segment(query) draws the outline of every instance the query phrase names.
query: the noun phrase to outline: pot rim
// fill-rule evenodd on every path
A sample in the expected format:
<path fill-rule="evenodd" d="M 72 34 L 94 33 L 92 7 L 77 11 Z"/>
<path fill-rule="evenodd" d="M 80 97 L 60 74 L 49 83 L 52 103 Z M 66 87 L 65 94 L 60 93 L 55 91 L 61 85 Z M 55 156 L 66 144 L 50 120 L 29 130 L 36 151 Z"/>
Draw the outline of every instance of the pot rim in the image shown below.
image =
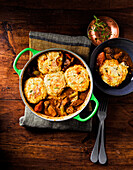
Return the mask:
<path fill-rule="evenodd" d="M 93 81 L 92 74 L 89 67 L 83 59 L 77 54 L 69 50 L 61 48 L 52 48 L 44 50 L 40 52 L 39 52 L 36 54 L 29 60 L 28 61 L 23 68 L 21 74 L 20 73 L 19 84 L 19 89 L 21 97 L 25 105 L 29 108 L 32 113 L 41 118 L 46 120 L 53 121 L 64 121 L 72 118 L 76 116 L 80 113 L 81 113 L 84 108 L 86 107 L 90 100 L 92 94 L 93 88 Z M 22 84 L 23 80 L 23 77 L 25 70 L 27 67 L 31 62 L 33 60 L 41 54 L 48 52 L 50 52 L 51 51 L 64 51 L 69 53 L 73 55 L 80 60 L 85 67 L 89 75 L 90 81 L 90 85 L 88 93 L 86 98 L 83 104 L 79 107 L 77 111 L 69 115 L 60 117 L 51 117 L 44 114 L 39 113 L 35 112 L 31 106 L 30 106 L 26 100 L 25 96 L 24 95 Z"/>

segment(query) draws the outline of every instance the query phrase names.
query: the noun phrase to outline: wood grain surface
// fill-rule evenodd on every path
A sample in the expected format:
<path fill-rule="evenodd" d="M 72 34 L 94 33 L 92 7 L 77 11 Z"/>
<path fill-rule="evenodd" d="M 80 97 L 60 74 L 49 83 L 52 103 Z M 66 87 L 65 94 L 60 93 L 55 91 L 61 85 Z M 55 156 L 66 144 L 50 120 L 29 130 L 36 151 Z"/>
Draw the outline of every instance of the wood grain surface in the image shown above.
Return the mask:
<path fill-rule="evenodd" d="M 87 26 L 93 18 L 93 15 L 100 16 L 109 16 L 116 20 L 120 28 L 120 37 L 128 38 L 128 39 L 133 40 L 133 0 L 108 0 L 104 1 L 98 0 L 70 0 L 64 1 L 60 0 L 38 1 L 32 0 L 10 1 L 0 0 L 0 64 L 0 144 L 0 162 L 1 168 L 6 169 L 54 169 L 58 170 L 71 169 L 126 169 L 133 169 L 133 93 L 120 97 L 116 97 L 110 96 L 107 117 L 105 122 L 106 150 L 108 158 L 107 164 L 103 166 L 99 164 L 93 164 L 89 159 L 97 135 L 98 121 L 96 114 L 93 120 L 93 129 L 91 133 L 80 132 L 51 130 L 45 129 L 28 128 L 20 127 L 18 123 L 19 118 L 24 114 L 24 106 L 19 93 L 19 80 L 18 76 L 12 68 L 13 62 L 17 54 L 23 49 L 28 47 L 29 42 L 29 31 L 49 32 L 70 35 L 82 35 L 86 36 Z M 27 53 L 20 58 L 17 68 L 22 68 L 28 60 L 29 54 Z M 96 96 L 103 95 L 95 87 L 94 92 Z M 92 45 L 92 50 L 95 48 Z"/>

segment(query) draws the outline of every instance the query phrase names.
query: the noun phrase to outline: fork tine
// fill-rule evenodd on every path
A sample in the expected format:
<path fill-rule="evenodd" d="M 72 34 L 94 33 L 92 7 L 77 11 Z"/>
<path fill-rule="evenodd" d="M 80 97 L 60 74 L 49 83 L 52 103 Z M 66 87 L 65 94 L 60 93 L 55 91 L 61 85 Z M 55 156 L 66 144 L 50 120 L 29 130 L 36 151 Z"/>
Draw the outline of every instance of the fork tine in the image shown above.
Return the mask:
<path fill-rule="evenodd" d="M 104 98 L 103 105 L 103 112 L 105 110 L 106 106 L 106 100 Z"/>
<path fill-rule="evenodd" d="M 100 100 L 100 104 L 99 109 L 101 112 L 103 109 L 104 104 L 102 103 L 105 101 L 101 102 Z"/>
<path fill-rule="evenodd" d="M 104 111 L 107 111 L 108 99 L 106 98 L 104 106 Z"/>
<path fill-rule="evenodd" d="M 108 98 L 104 97 L 106 98 L 102 98 L 100 101 L 99 110 L 102 111 L 107 111 Z"/>

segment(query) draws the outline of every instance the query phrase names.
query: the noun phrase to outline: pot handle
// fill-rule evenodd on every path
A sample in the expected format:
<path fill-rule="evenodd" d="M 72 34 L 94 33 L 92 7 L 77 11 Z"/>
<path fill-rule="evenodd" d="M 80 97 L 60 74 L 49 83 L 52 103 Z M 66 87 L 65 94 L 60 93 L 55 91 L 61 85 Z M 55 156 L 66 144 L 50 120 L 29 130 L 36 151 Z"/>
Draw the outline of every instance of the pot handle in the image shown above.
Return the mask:
<path fill-rule="evenodd" d="M 90 100 L 93 100 L 95 103 L 96 104 L 94 109 L 91 114 L 87 117 L 85 118 L 81 118 L 79 113 L 77 116 L 73 117 L 73 119 L 75 119 L 79 121 L 84 122 L 88 120 L 93 117 L 93 116 L 96 112 L 98 108 L 99 104 L 99 103 L 95 96 L 94 95 L 93 93 Z"/>
<path fill-rule="evenodd" d="M 16 67 L 18 60 L 21 56 L 21 55 L 27 51 L 31 51 L 33 54 L 33 56 L 39 52 L 41 52 L 31 48 L 25 48 L 27 49 L 22 50 L 16 57 L 13 64 L 13 67 L 17 74 L 20 76 L 22 69 L 19 69 Z"/>

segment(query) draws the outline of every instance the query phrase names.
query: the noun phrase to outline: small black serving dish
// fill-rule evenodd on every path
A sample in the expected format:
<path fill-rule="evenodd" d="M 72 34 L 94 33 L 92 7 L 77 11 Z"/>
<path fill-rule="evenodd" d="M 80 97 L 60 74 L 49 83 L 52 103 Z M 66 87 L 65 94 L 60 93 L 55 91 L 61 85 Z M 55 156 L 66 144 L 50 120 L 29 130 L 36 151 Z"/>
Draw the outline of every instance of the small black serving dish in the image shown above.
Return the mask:
<path fill-rule="evenodd" d="M 120 96 L 128 94 L 132 92 L 133 92 L 133 71 L 130 75 L 128 74 L 126 78 L 120 86 L 116 87 L 112 87 L 103 82 L 99 74 L 96 70 L 96 60 L 99 53 L 102 52 L 105 47 L 120 48 L 124 50 L 124 51 L 128 53 L 133 63 L 133 41 L 123 38 L 113 38 L 115 39 L 111 39 L 104 42 L 95 48 L 92 54 L 91 53 L 90 64 L 90 68 L 93 76 L 94 82 L 95 85 L 103 92 L 110 95 L 116 96 Z"/>

